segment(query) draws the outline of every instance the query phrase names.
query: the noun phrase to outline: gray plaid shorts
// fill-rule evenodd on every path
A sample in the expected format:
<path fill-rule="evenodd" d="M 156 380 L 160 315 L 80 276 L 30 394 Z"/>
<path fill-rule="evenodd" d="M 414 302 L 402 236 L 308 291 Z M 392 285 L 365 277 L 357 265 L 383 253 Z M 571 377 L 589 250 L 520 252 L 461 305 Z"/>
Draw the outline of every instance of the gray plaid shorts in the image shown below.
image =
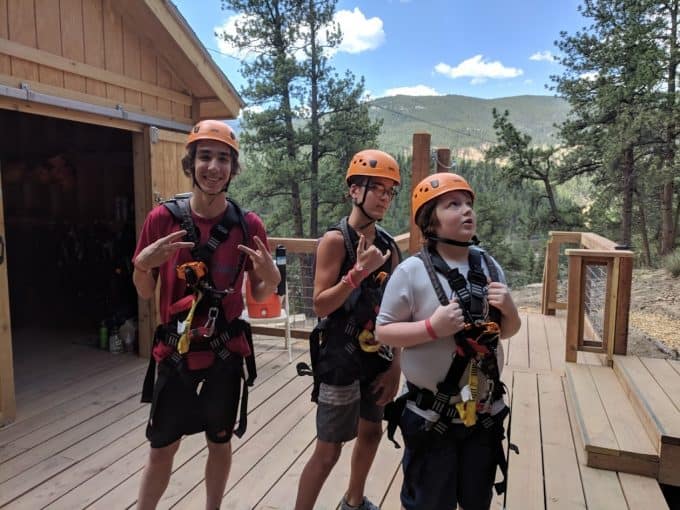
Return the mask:
<path fill-rule="evenodd" d="M 378 424 L 383 418 L 384 407 L 376 404 L 376 396 L 371 390 L 372 381 L 361 385 L 360 380 L 356 380 L 348 386 L 337 386 L 320 383 L 316 421 L 318 439 L 329 443 L 340 443 L 352 440 L 357 436 L 358 431 L 359 417 Z"/>

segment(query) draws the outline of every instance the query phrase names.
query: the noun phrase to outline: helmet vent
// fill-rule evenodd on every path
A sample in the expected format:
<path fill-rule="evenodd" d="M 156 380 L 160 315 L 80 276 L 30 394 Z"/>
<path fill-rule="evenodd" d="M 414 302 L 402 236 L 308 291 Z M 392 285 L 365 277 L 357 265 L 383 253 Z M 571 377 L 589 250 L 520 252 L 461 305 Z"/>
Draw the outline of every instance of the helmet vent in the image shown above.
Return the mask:
<path fill-rule="evenodd" d="M 371 168 L 376 168 L 378 163 L 378 161 L 374 159 L 369 161 L 369 164 Z"/>

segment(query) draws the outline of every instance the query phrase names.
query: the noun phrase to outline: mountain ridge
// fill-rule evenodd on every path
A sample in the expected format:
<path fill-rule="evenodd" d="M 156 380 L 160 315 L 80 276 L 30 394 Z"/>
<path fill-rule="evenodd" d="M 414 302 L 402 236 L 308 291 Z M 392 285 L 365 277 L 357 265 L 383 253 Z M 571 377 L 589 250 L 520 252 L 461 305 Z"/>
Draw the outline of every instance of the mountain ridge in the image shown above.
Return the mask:
<path fill-rule="evenodd" d="M 510 120 L 518 130 L 532 137 L 532 142 L 537 145 L 556 144 L 557 125 L 565 120 L 569 111 L 569 105 L 565 100 L 554 96 L 530 95 L 511 96 L 489 99 L 451 94 L 443 96 L 392 96 L 374 99 L 369 104 L 369 114 L 372 119 L 383 119 L 383 126 L 379 140 L 382 149 L 395 154 L 410 154 L 413 133 L 426 132 L 432 134 L 431 147 L 449 147 L 458 158 L 479 159 L 483 150 L 497 141 L 493 127 L 492 109 L 510 112 Z"/>

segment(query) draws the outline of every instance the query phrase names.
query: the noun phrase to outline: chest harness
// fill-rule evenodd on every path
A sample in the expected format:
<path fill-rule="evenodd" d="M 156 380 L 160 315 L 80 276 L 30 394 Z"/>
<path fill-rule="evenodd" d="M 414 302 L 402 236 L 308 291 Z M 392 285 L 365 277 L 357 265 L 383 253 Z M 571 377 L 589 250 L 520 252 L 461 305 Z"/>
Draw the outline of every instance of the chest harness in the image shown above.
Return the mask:
<path fill-rule="evenodd" d="M 377 374 L 386 370 L 390 365 L 394 354 L 389 346 L 378 343 L 374 337 L 375 323 L 385 286 L 392 268 L 391 256 L 383 265 L 363 279 L 358 288 L 354 289 L 342 306 L 320 321 L 310 335 L 310 356 L 312 364 L 311 369 L 305 362 L 297 365 L 298 375 L 314 375 L 314 386 L 311 399 L 316 402 L 320 383 L 342 386 L 347 385 L 358 379 L 372 380 Z M 339 275 L 346 274 L 356 263 L 356 249 L 359 238 L 355 231 L 348 226 L 348 217 L 343 217 L 339 223 L 328 230 L 339 230 L 343 237 L 345 248 L 345 257 Z M 376 235 L 374 243 L 383 253 L 388 249 L 393 253 L 401 254 L 393 238 L 383 229 L 376 224 Z"/>
<path fill-rule="evenodd" d="M 245 383 L 242 387 L 239 427 L 234 432 L 239 438 L 245 433 L 246 427 L 248 386 L 252 386 L 257 375 L 250 327 L 248 323 L 239 318 L 228 321 L 224 315 L 222 301 L 225 295 L 242 291 L 236 288 L 236 283 L 245 269 L 246 255 L 240 251 L 236 270 L 226 289 L 217 289 L 210 273 L 211 259 L 220 244 L 226 241 L 233 227 L 240 228 L 243 234 L 243 244 L 247 244 L 249 236 L 243 212 L 236 202 L 228 198 L 228 206 L 221 220 L 212 227 L 207 243 L 200 246 L 200 233 L 192 218 L 189 200 L 192 193 L 186 193 L 162 203 L 187 234 L 182 240 L 194 243 L 191 253 L 192 260 L 176 267 L 177 278 L 186 282 L 186 295 L 170 306 L 170 321 L 157 327 L 154 337 L 154 346 L 162 342 L 168 349 L 169 353 L 160 364 L 166 369 L 159 372 L 158 380 L 154 383 L 156 365 L 154 355 L 150 357 L 142 394 L 142 402 L 152 402 L 151 416 L 154 411 L 158 396 L 166 380 L 168 369 L 174 369 L 183 377 L 188 377 L 185 356 L 188 352 L 212 350 L 217 357 L 226 363 L 243 363 L 244 359 L 241 355 L 228 349 L 230 339 L 242 333 L 246 339 L 251 353 L 244 358 L 248 377 L 241 373 Z M 204 324 L 194 324 L 195 315 L 208 317 Z"/>
<path fill-rule="evenodd" d="M 503 420 L 509 413 L 507 406 L 500 412 L 492 416 L 488 413 L 492 403 L 500 399 L 506 391 L 500 375 L 496 354 L 500 335 L 500 312 L 489 305 L 486 297 L 488 284 L 481 262 L 484 257 L 492 281 L 500 281 L 496 265 L 487 253 L 480 250 L 470 249 L 468 258 L 469 268 L 467 279 L 455 268 L 451 268 L 434 249 L 425 247 L 416 256 L 422 260 L 440 303 L 446 307 L 450 302 L 437 276 L 438 272 L 444 276 L 463 311 L 465 322 L 464 329 L 454 335 L 456 352 L 444 379 L 438 383 L 436 392 L 407 383 L 408 391 L 386 407 L 385 418 L 388 423 L 388 437 L 399 448 L 398 444 L 394 439 L 394 433 L 408 401 L 413 401 L 421 410 L 434 410 L 440 417 L 427 434 L 443 437 L 457 424 L 462 423 L 466 427 L 478 426 L 496 433 L 494 437 L 496 462 L 503 474 L 503 480 L 495 485 L 496 491 L 500 494 L 506 490 L 507 461 L 503 448 Z M 478 372 L 482 372 L 486 377 L 489 385 L 487 399 L 479 403 Z M 460 381 L 468 365 L 470 369 L 467 384 L 460 388 Z M 514 450 L 518 452 L 516 445 L 509 445 Z M 451 404 L 452 399 L 459 401 Z"/>

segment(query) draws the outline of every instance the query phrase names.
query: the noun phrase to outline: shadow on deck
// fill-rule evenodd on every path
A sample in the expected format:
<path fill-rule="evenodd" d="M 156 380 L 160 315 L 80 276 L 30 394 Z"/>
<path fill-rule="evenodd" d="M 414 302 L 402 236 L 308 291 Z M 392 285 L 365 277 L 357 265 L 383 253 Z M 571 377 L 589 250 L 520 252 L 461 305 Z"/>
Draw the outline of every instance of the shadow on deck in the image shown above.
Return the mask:
<path fill-rule="evenodd" d="M 16 348 L 17 380 L 17 420 L 0 431 L 0 509 L 81 508 L 120 509 L 133 507 L 148 446 L 143 435 L 149 407 L 139 403 L 141 384 L 146 368 L 145 361 L 129 355 L 115 355 L 73 343 L 63 343 L 38 357 Z M 568 382 L 565 376 L 565 317 L 523 313 L 523 327 L 514 338 L 503 342 L 506 355 L 503 378 L 509 388 L 512 405 L 512 440 L 522 452 L 510 458 L 509 485 L 505 507 L 509 509 L 601 509 L 668 508 L 655 478 L 587 467 L 589 453 L 578 424 L 581 408 L 568 398 Z M 256 343 L 259 376 L 249 395 L 249 427 L 245 437 L 233 441 L 234 459 L 223 507 L 229 509 L 292 509 L 300 473 L 312 451 L 315 438 L 315 406 L 310 402 L 311 378 L 296 376 L 295 364 L 308 358 L 305 341 L 293 343 L 291 364 L 281 338 L 259 337 Z M 203 473 L 206 451 L 202 435 L 186 437 L 176 457 L 172 480 L 158 508 L 204 508 Z M 366 488 L 367 496 L 387 510 L 399 509 L 401 451 L 385 441 L 380 448 Z M 347 447 L 318 500 L 317 509 L 335 509 L 346 487 L 351 449 Z M 599 363 L 598 357 L 579 352 L 580 362 Z M 496 497 L 491 508 L 503 508 L 503 500 Z"/>

